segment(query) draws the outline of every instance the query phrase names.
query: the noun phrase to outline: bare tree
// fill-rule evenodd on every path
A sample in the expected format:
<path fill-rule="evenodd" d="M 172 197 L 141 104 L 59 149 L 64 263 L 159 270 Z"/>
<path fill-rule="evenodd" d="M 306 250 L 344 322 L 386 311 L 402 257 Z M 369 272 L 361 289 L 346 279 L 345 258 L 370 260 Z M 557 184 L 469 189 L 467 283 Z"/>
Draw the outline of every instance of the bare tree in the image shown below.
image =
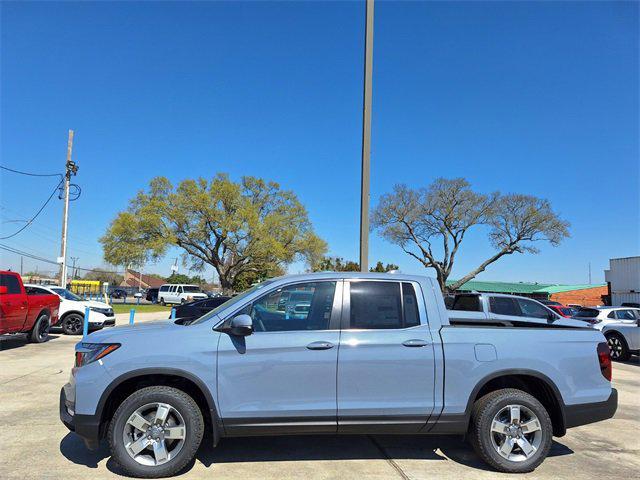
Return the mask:
<path fill-rule="evenodd" d="M 388 241 L 399 246 L 409 255 L 416 259 L 427 268 L 433 268 L 442 291 L 455 290 L 484 270 L 489 265 L 504 256 L 514 253 L 538 253 L 534 243 L 543 240 L 557 246 L 568 234 L 569 224 L 553 213 L 549 201 L 528 195 L 514 194 L 501 195 L 497 192 L 487 195 L 474 192 L 468 182 L 463 178 L 449 179 L 438 178 L 429 187 L 415 190 L 403 185 L 395 185 L 393 192 L 382 196 L 372 215 L 372 226 Z M 475 226 L 488 228 L 488 237 L 496 252 L 454 283 L 447 285 L 447 281 L 452 271 L 461 245 L 468 231 Z"/>

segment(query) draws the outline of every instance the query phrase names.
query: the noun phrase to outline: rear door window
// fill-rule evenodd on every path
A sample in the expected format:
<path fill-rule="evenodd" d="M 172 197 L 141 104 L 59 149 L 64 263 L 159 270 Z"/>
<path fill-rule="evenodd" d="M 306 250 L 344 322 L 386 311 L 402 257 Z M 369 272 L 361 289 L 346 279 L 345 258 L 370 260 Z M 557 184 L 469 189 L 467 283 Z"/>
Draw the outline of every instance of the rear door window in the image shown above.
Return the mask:
<path fill-rule="evenodd" d="M 489 303 L 490 311 L 495 314 L 502 315 L 517 316 L 521 316 L 521 311 L 518 304 L 514 298 L 506 297 L 489 297 Z"/>
<path fill-rule="evenodd" d="M 413 285 L 407 282 L 402 283 L 398 282 L 359 281 L 350 283 L 350 314 L 349 329 L 398 329 L 418 326 L 420 322 L 417 298 Z"/>
<path fill-rule="evenodd" d="M 544 306 L 537 302 L 532 300 L 517 299 L 521 312 L 521 316 L 528 317 L 544 319 L 549 319 L 549 312 Z"/>
<path fill-rule="evenodd" d="M 463 311 L 476 311 L 481 312 L 482 308 L 480 303 L 480 299 L 479 295 L 457 295 L 454 300 L 451 306 L 450 310 Z"/>
<path fill-rule="evenodd" d="M 616 310 L 617 318 L 620 320 L 636 320 L 636 318 L 632 310 L 618 310 L 617 312 Z"/>

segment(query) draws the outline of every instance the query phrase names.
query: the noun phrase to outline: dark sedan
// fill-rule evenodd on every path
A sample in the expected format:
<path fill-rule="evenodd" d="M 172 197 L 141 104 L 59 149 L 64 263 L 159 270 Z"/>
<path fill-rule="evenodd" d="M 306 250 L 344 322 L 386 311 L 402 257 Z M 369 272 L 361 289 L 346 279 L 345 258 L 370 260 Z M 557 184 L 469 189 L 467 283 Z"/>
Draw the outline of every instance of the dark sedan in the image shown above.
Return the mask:
<path fill-rule="evenodd" d="M 175 313 L 175 317 L 184 320 L 193 320 L 202 316 L 225 302 L 231 298 L 227 296 L 220 296 L 218 297 L 208 298 L 187 303 L 174 307 Z"/>

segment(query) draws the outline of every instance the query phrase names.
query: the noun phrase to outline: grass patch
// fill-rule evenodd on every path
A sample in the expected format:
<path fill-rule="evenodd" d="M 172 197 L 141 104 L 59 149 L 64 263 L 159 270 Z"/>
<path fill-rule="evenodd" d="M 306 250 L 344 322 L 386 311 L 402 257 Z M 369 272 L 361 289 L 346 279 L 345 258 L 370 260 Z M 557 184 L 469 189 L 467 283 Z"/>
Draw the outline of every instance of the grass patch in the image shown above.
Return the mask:
<path fill-rule="evenodd" d="M 113 309 L 115 314 L 124 313 L 129 313 L 130 309 L 135 309 L 137 313 L 152 312 L 169 312 L 172 308 L 169 306 L 164 306 L 157 304 L 142 304 L 140 305 L 132 304 L 112 303 L 111 305 Z"/>

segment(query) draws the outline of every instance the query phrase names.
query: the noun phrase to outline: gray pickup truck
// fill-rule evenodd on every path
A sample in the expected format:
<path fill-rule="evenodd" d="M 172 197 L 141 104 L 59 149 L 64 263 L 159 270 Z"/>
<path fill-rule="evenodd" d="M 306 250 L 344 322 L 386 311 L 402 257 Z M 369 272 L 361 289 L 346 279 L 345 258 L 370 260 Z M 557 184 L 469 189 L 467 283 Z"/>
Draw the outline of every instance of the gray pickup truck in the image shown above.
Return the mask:
<path fill-rule="evenodd" d="M 602 332 L 561 319 L 522 316 L 525 305 L 509 311 L 503 297 L 473 297 L 485 307 L 481 311 L 447 310 L 436 281 L 426 277 L 397 274 L 340 273 L 285 276 L 260 283 L 194 321 L 167 320 L 119 327 L 91 334 L 76 346 L 74 369 L 60 396 L 60 417 L 64 424 L 83 438 L 88 448 L 95 448 L 103 437 L 108 439 L 113 459 L 130 475 L 145 477 L 169 476 L 181 471 L 193 458 L 207 430 L 214 446 L 222 437 L 273 434 L 458 434 L 467 437 L 480 457 L 499 472 L 529 472 L 541 463 L 549 452 L 553 436 L 563 436 L 567 428 L 610 418 L 617 408 L 617 393 L 611 386 L 611 358 Z"/>

